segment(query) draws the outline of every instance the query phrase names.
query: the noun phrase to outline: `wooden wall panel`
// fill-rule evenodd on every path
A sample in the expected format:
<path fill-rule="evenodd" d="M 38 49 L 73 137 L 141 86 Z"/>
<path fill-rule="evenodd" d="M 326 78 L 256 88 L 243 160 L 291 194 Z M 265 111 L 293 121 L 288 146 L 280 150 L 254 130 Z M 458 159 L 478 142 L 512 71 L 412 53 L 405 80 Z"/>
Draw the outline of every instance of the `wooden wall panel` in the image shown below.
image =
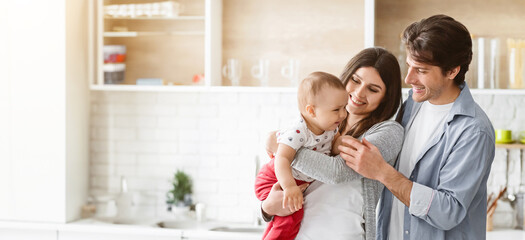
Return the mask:
<path fill-rule="evenodd" d="M 301 65 L 299 79 L 303 78 L 309 73 L 315 71 L 325 71 L 338 76 L 349 59 L 364 47 L 364 0 L 290 0 L 286 1 L 270 0 L 223 0 L 223 65 L 229 57 L 240 59 L 242 63 L 242 78 L 240 84 L 244 86 L 259 86 L 259 81 L 250 74 L 251 68 L 261 58 L 269 59 L 269 86 L 290 86 L 290 82 L 281 75 L 281 67 L 285 65 L 290 58 L 300 59 Z M 223 85 L 231 85 L 230 81 L 223 77 Z"/>
<path fill-rule="evenodd" d="M 436 14 L 445 14 L 450 16 L 463 23 L 474 37 L 496 37 L 501 38 L 500 77 L 500 84 L 505 87 L 508 76 L 506 38 L 525 38 L 525 27 L 522 26 L 525 22 L 525 1 L 519 0 L 466 0 L 462 1 L 448 0 L 431 0 L 427 1 L 417 0 L 401 0 L 397 1 L 385 0 L 376 0 L 375 45 L 384 47 L 393 52 L 394 54 L 399 55 L 400 51 L 400 35 L 405 28 L 411 23 Z"/>

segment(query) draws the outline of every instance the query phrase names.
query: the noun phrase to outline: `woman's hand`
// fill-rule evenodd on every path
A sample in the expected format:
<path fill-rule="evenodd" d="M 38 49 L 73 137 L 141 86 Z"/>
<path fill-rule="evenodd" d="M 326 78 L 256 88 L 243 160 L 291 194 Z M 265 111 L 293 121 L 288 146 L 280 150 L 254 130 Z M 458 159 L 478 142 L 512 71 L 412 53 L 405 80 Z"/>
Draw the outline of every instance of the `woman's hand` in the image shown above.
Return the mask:
<path fill-rule="evenodd" d="M 283 195 L 284 197 L 283 191 L 280 186 L 279 183 L 275 183 L 272 188 L 269 194 L 262 204 L 262 208 L 263 212 L 267 215 L 274 216 L 274 215 L 279 216 L 287 216 L 293 213 L 292 211 L 291 211 L 287 208 L 283 208 Z M 301 190 L 302 193 L 309 185 L 310 184 L 306 183 L 298 186 Z"/>
<path fill-rule="evenodd" d="M 345 160 L 346 164 L 355 171 L 360 174 L 364 177 L 371 179 L 378 180 L 383 174 L 381 170 L 385 169 L 385 165 L 389 166 L 383 158 L 378 148 L 364 138 L 363 138 L 362 142 L 354 138 L 342 138 L 342 143 L 339 147 L 341 157 Z"/>

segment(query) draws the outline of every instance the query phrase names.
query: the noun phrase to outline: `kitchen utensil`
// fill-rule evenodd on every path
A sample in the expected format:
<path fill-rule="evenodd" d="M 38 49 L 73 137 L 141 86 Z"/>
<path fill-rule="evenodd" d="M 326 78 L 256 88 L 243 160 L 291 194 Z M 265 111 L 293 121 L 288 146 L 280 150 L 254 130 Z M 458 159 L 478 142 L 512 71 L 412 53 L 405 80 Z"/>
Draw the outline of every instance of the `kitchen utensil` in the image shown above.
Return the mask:
<path fill-rule="evenodd" d="M 501 189 L 497 196 L 495 197 L 493 201 L 489 203 L 488 201 L 487 206 L 488 206 L 487 211 L 487 215 L 489 215 L 489 213 L 493 213 L 495 209 L 497 206 L 497 202 L 503 195 L 506 192 L 507 188 L 508 187 L 503 187 L 505 188 Z"/>

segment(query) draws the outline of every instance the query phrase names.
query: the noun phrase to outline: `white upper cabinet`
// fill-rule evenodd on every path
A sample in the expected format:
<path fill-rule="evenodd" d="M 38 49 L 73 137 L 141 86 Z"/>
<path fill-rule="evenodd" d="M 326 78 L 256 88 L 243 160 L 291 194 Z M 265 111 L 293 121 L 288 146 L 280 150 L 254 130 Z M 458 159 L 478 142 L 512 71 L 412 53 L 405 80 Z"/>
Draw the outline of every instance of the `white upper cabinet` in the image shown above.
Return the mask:
<path fill-rule="evenodd" d="M 54 222 L 65 222 L 80 217 L 80 207 L 84 202 L 87 194 L 88 126 L 88 92 L 86 72 L 86 54 L 87 38 L 85 14 L 86 1 L 29 1 L 4 1 L 0 9 L 0 28 L 4 34 L 0 38 L 0 53 L 2 57 L 0 69 L 0 109 L 1 113 L 0 128 L 0 177 L 0 220 L 12 220 Z"/>
<path fill-rule="evenodd" d="M 214 77 L 220 77 L 221 21 L 221 13 L 222 1 L 218 0 L 144 1 L 131 1 L 97 0 L 90 7 L 91 40 L 93 41 L 92 56 L 94 73 L 91 83 L 92 88 L 97 89 L 114 86 L 122 86 L 139 85 L 139 87 L 163 86 L 167 85 L 176 86 L 207 86 L 220 85 L 220 80 Z"/>

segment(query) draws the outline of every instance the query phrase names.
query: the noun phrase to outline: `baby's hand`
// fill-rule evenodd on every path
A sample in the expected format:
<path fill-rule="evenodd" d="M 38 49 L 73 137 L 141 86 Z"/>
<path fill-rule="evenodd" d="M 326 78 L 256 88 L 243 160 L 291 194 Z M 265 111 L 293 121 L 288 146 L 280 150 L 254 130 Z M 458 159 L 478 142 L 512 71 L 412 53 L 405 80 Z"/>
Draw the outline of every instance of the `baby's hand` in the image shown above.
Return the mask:
<path fill-rule="evenodd" d="M 283 204 L 283 208 L 288 208 L 291 212 L 295 212 L 302 208 L 303 202 L 303 196 L 302 192 L 299 187 L 296 185 L 284 189 Z"/>
<path fill-rule="evenodd" d="M 354 137 L 347 135 L 342 135 L 344 136 L 339 136 L 334 142 L 332 148 L 332 153 L 333 155 L 337 155 L 340 154 L 339 146 L 343 145 L 342 144 L 343 139 L 348 139 L 346 138 L 355 139 Z"/>
<path fill-rule="evenodd" d="M 335 138 L 333 142 L 331 151 L 332 155 L 338 155 L 340 152 L 341 151 L 337 148 L 342 144 L 342 140 L 344 136 L 337 136 L 339 137 Z"/>

